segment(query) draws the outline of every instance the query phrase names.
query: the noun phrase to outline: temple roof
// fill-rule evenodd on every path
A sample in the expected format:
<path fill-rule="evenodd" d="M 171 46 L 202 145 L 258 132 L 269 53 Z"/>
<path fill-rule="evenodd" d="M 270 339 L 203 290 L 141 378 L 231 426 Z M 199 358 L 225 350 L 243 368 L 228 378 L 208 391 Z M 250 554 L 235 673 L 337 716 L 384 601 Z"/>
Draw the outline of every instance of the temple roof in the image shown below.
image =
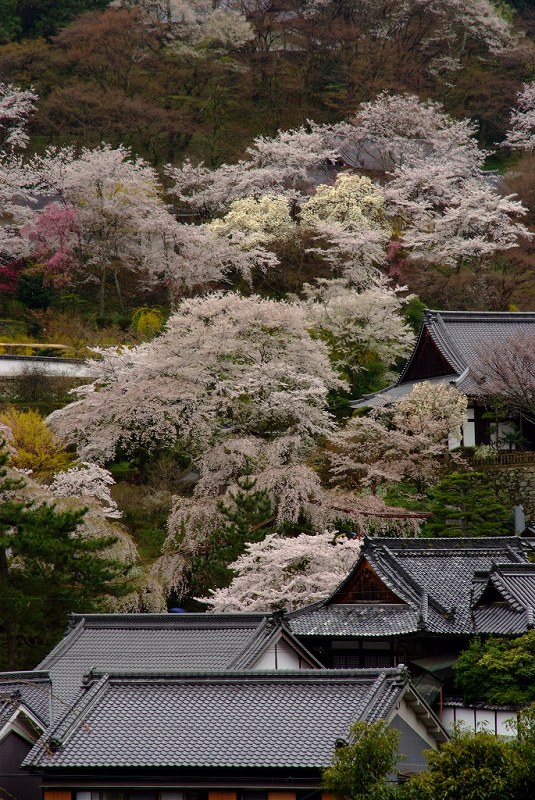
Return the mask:
<path fill-rule="evenodd" d="M 514 633 L 521 634 L 534 627 L 535 599 L 535 562 L 526 564 L 494 564 L 488 573 L 482 573 L 475 576 L 476 585 L 472 602 L 475 630 L 481 633 L 508 634 Z"/>
<path fill-rule="evenodd" d="M 306 637 L 331 636 L 353 638 L 406 634 L 421 631 L 440 634 L 471 634 L 481 632 L 493 622 L 492 611 L 476 625 L 473 609 L 474 592 L 478 589 L 481 598 L 481 574 L 492 574 L 494 580 L 507 581 L 511 598 L 520 596 L 526 598 L 535 592 L 535 572 L 527 561 L 522 540 L 518 536 L 474 538 L 379 538 L 365 537 L 359 560 L 350 573 L 331 595 L 323 601 L 289 614 L 287 620 L 295 635 Z M 367 565 L 371 574 L 384 589 L 385 598 L 369 601 L 360 593 L 363 565 Z M 508 606 L 514 613 L 510 620 L 512 628 L 508 629 L 505 620 L 501 624 L 502 632 L 520 633 L 518 614 L 522 614 L 523 630 L 527 630 L 528 618 L 524 610 L 518 611 L 520 600 L 507 600 Z M 496 613 L 503 614 L 503 604 L 496 607 Z M 497 570 L 496 564 L 504 565 Z"/>
<path fill-rule="evenodd" d="M 182 670 L 209 671 L 252 668 L 262 653 L 282 637 L 288 642 L 292 649 L 312 667 L 322 667 L 297 639 L 273 614 L 244 613 L 224 614 L 117 614 L 71 615 L 71 630 L 41 663 L 38 668 L 48 670 L 52 679 L 55 696 L 60 703 L 69 704 L 77 694 L 84 674 L 95 667 L 102 672 L 141 671 L 174 672 Z"/>
<path fill-rule="evenodd" d="M 359 720 L 370 722 L 388 718 L 407 691 L 426 712 L 435 735 L 445 737 L 437 721 L 410 687 L 407 670 L 401 666 L 396 669 L 280 672 L 222 672 L 218 673 L 95 675 L 65 718 L 50 730 L 32 750 L 23 765 L 43 768 L 47 771 L 66 768 L 264 768 L 321 768 L 330 765 L 337 738 L 348 736 L 350 725 Z"/>
<path fill-rule="evenodd" d="M 20 671 L 0 673 L 0 726 L 9 719 L 17 708 L 22 705 L 29 709 L 44 726 L 48 725 L 50 721 L 51 697 L 51 679 L 46 671 Z"/>
<path fill-rule="evenodd" d="M 396 384 L 382 391 L 366 396 L 355 403 L 355 407 L 379 407 L 393 402 L 411 391 L 414 384 L 426 380 L 449 383 L 456 386 L 460 391 L 469 395 L 481 395 L 484 391 L 476 379 L 478 371 L 482 370 L 481 352 L 490 342 L 504 344 L 513 336 L 522 331 L 535 335 L 535 312 L 479 312 L 426 310 L 420 332 L 414 350 Z"/>

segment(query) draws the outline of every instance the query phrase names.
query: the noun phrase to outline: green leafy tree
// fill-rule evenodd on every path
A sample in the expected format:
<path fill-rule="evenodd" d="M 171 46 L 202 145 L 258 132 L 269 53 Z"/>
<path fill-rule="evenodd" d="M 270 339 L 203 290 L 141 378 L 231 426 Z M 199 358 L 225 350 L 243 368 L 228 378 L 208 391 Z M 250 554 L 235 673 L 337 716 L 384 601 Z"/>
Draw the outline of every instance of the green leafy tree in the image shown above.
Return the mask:
<path fill-rule="evenodd" d="M 438 751 L 427 751 L 429 770 L 410 779 L 401 789 L 400 796 L 403 800 L 526 800 L 530 795 L 521 795 L 517 792 L 515 777 L 517 766 L 513 749 L 508 742 L 486 731 L 473 732 L 457 728 L 450 741 Z"/>
<path fill-rule="evenodd" d="M 531 631 L 524 635 L 512 640 L 500 638 L 491 638 L 484 642 L 479 639 L 473 640 L 468 648 L 459 657 L 455 665 L 455 684 L 461 690 L 466 702 L 481 700 L 492 703 L 500 703 L 523 704 L 535 701 L 535 631 Z"/>
<path fill-rule="evenodd" d="M 79 528 L 86 510 L 61 512 L 48 504 L 34 505 L 14 499 L 14 493 L 24 482 L 7 477 L 5 466 L 8 456 L 3 448 L 0 454 L 0 669 L 20 669 L 33 666 L 63 634 L 69 612 L 98 610 L 105 596 L 118 596 L 127 592 L 128 585 L 125 565 L 106 557 L 102 552 L 116 542 L 115 537 L 87 538 L 80 533 Z"/>
<path fill-rule="evenodd" d="M 494 536 L 511 534 L 513 522 L 512 510 L 509 506 L 505 494 L 497 490 L 484 473 L 474 472 L 453 472 L 437 484 L 428 492 L 429 508 L 433 516 L 423 529 L 423 534 L 431 536 Z"/>
<path fill-rule="evenodd" d="M 244 552 L 246 544 L 264 539 L 268 533 L 273 533 L 274 504 L 266 491 L 255 490 L 255 480 L 248 473 L 238 479 L 239 490 L 230 496 L 230 502 L 219 501 L 218 508 L 222 518 L 222 524 L 203 543 L 202 550 L 193 557 L 189 585 L 189 594 L 193 597 L 207 594 L 209 590 L 229 586 L 235 574 L 228 566 Z"/>
<path fill-rule="evenodd" d="M 535 794 L 535 705 L 531 705 L 518 713 L 516 723 L 516 738 L 511 741 L 511 747 L 515 761 L 514 782 L 518 798 L 532 798 Z"/>
<path fill-rule="evenodd" d="M 336 747 L 331 766 L 323 771 L 323 787 L 339 800 L 381 800 L 395 796 L 395 788 L 387 785 L 387 776 L 395 770 L 399 758 L 398 753 L 399 735 L 397 731 L 388 727 L 384 720 L 373 723 L 357 722 L 351 728 L 349 742 Z"/>
<path fill-rule="evenodd" d="M 54 35 L 63 26 L 84 12 L 102 9 L 109 5 L 110 0 L 16 0 L 16 8 L 24 36 L 43 36 L 48 37 Z"/>
<path fill-rule="evenodd" d="M 17 13 L 17 0 L 0 0 L 0 45 L 14 39 L 20 30 L 20 19 Z"/>

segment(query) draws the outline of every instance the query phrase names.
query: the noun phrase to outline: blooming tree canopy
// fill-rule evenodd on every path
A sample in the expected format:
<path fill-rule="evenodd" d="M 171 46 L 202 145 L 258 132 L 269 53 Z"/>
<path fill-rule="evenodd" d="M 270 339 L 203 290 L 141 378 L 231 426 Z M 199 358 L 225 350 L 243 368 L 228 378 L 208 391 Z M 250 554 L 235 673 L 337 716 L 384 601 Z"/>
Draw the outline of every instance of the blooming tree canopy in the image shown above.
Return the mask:
<path fill-rule="evenodd" d="M 205 48 L 217 49 L 224 53 L 240 47 L 253 38 L 253 29 L 240 11 L 230 8 L 228 3 L 219 3 L 212 0 L 116 0 L 110 5 L 117 8 L 129 8 L 138 7 L 144 12 L 148 24 L 155 25 L 164 33 L 174 52 L 200 56 Z"/>
<path fill-rule="evenodd" d="M 341 385 L 329 362 L 325 345 L 312 339 L 308 333 L 304 313 L 297 305 L 229 294 L 217 293 L 183 301 L 162 334 L 152 341 L 128 350 L 111 349 L 100 353 L 102 359 L 92 363 L 96 381 L 80 390 L 82 399 L 51 414 L 50 423 L 68 441 L 76 445 L 82 458 L 102 463 L 114 457 L 120 451 L 130 455 L 142 449 L 148 454 L 180 444 L 197 459 L 219 440 L 247 436 L 269 440 L 292 434 L 305 440 L 333 429 L 325 406 L 328 390 Z"/>
<path fill-rule="evenodd" d="M 28 140 L 26 129 L 29 118 L 35 109 L 38 96 L 32 89 L 24 90 L 13 85 L 0 82 L 0 150 L 11 151 L 15 149 L 26 147 Z"/>
<path fill-rule="evenodd" d="M 480 386 L 482 396 L 497 399 L 506 403 L 509 407 L 528 414 L 531 417 L 535 416 L 535 337 L 527 333 L 520 332 L 503 341 L 487 341 L 484 348 L 480 348 L 478 355 L 482 366 L 475 375 Z"/>
<path fill-rule="evenodd" d="M 209 604 L 212 611 L 265 611 L 281 609 L 293 610 L 324 599 L 341 581 L 348 573 L 359 556 L 360 543 L 357 539 L 335 538 L 335 531 L 327 531 L 315 535 L 301 534 L 297 537 L 287 538 L 274 534 L 269 535 L 261 542 L 248 545 L 246 553 L 230 566 L 237 574 L 229 587 L 210 592 L 210 596 L 198 599 Z"/>
<path fill-rule="evenodd" d="M 339 156 L 335 145 L 327 142 L 326 134 L 328 127 L 309 122 L 307 126 L 288 131 L 281 131 L 273 138 L 262 136 L 256 138 L 247 150 L 247 157 L 231 165 L 224 164 L 216 170 L 210 170 L 202 164 L 196 166 L 187 160 L 181 167 L 168 167 L 167 172 L 173 183 L 170 189 L 171 196 L 200 214 L 210 217 L 227 210 L 234 200 L 249 197 L 258 199 L 263 196 L 281 195 L 292 201 L 309 195 L 314 182 L 311 175 Z"/>
<path fill-rule="evenodd" d="M 414 480 L 420 490 L 433 484 L 441 473 L 441 462 L 448 453 L 449 436 L 460 438 L 460 429 L 466 418 L 467 398 L 453 386 L 423 382 L 414 387 L 411 393 L 384 409 L 377 409 L 368 416 L 357 416 L 350 419 L 344 428 L 331 437 L 328 457 L 333 482 L 351 488 L 371 487 L 374 493 L 380 485 L 394 483 L 407 479 Z"/>
<path fill-rule="evenodd" d="M 82 462 L 65 471 L 56 473 L 49 488 L 52 493 L 59 497 L 94 497 L 104 504 L 104 515 L 109 518 L 119 519 L 122 515 L 110 493 L 110 488 L 115 482 L 110 472 L 96 464 L 88 462 Z"/>
<path fill-rule="evenodd" d="M 507 133 L 505 140 L 505 144 L 511 148 L 532 151 L 535 147 L 535 83 L 524 84 L 522 89 L 517 96 L 517 103 L 516 108 L 512 110 L 510 121 L 510 129 Z"/>
<path fill-rule="evenodd" d="M 409 355 L 415 336 L 402 317 L 403 304 L 407 300 L 400 296 L 404 290 L 390 287 L 384 279 L 380 279 L 372 285 L 360 291 L 348 286 L 343 280 L 320 280 L 315 287 L 306 284 L 304 291 L 306 298 L 303 305 L 314 329 L 328 345 L 332 361 L 351 384 L 354 392 L 358 396 L 359 384 L 366 381 L 366 373 L 370 370 L 376 372 L 378 364 L 382 365 L 384 380 L 389 378 L 388 367 L 401 357 Z"/>
<path fill-rule="evenodd" d="M 384 208 L 384 197 L 379 187 L 372 183 L 368 177 L 354 176 L 343 173 L 338 175 L 334 186 L 322 184 L 318 186 L 315 193 L 303 206 L 300 213 L 300 218 L 303 223 L 312 225 L 318 222 L 336 223 L 346 230 L 364 226 L 389 232 L 389 226 L 385 219 Z"/>
<path fill-rule="evenodd" d="M 291 237 L 295 230 L 295 225 L 290 216 L 287 199 L 280 197 L 263 196 L 258 199 L 249 197 L 232 201 L 228 212 L 223 218 L 214 220 L 210 225 L 211 230 L 219 236 L 226 236 L 230 241 L 234 241 L 240 249 L 249 250 Z"/>
<path fill-rule="evenodd" d="M 224 280 L 227 273 L 234 270 L 248 278 L 254 266 L 265 268 L 276 261 L 272 255 L 256 248 L 244 254 L 204 226 L 180 224 L 161 198 L 163 193 L 156 171 L 140 158 L 134 158 L 126 148 L 104 145 L 94 149 L 85 148 L 78 154 L 71 148 L 51 149 L 31 162 L 31 172 L 37 176 L 42 198 L 53 198 L 39 213 L 26 215 L 26 225 L 22 228 L 28 253 L 43 266 L 48 279 L 57 285 L 69 285 L 78 280 L 100 281 L 102 307 L 107 275 L 113 275 L 119 294 L 121 273 L 126 269 L 134 273 L 141 284 L 165 282 L 175 295 L 185 288 L 189 289 Z"/>

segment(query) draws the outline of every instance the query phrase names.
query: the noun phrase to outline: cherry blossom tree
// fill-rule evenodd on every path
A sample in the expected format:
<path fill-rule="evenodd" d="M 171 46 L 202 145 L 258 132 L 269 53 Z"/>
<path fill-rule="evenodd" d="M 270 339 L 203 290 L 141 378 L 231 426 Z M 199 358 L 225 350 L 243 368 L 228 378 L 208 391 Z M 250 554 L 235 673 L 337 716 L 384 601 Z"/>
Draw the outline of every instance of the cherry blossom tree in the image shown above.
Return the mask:
<path fill-rule="evenodd" d="M 29 167 L 15 151 L 27 147 L 28 135 L 26 129 L 28 121 L 35 109 L 38 96 L 32 89 L 23 90 L 13 85 L 0 82 L 0 218 L 3 222 L 0 226 L 0 255 L 4 254 L 7 259 L 15 260 L 25 254 L 25 245 L 20 231 L 32 218 L 31 206 L 35 201 L 35 187 L 38 181 L 35 171 Z"/>
<path fill-rule="evenodd" d="M 26 147 L 28 140 L 28 135 L 26 131 L 26 127 L 31 114 L 35 111 L 38 95 L 31 89 L 23 90 L 13 85 L 0 82 L 0 150 L 9 151 Z"/>
<path fill-rule="evenodd" d="M 256 541 L 264 539 L 274 529 L 280 531 L 281 537 L 293 535 L 304 524 L 314 532 L 335 528 L 341 524 L 356 531 L 385 535 L 413 535 L 418 532 L 423 515 L 387 506 L 379 497 L 371 495 L 362 496 L 324 488 L 317 473 L 306 463 L 305 458 L 319 460 L 319 453 L 297 446 L 297 441 L 282 437 L 272 443 L 254 448 L 250 441 L 229 441 L 206 456 L 200 478 L 191 497 L 175 496 L 168 524 L 168 535 L 164 543 L 161 556 L 153 566 L 151 573 L 160 584 L 182 596 L 188 594 L 188 573 L 193 559 L 211 544 L 225 522 L 221 504 L 230 504 L 239 493 L 243 484 L 238 475 L 246 474 L 251 484 L 251 491 L 260 493 L 271 504 L 271 513 L 249 530 L 249 536 Z M 242 543 L 244 548 L 249 540 L 246 535 Z M 250 455 L 256 451 L 257 457 Z"/>
<path fill-rule="evenodd" d="M 353 396 L 362 395 L 378 379 L 388 380 L 390 376 L 388 369 L 399 358 L 409 354 L 415 337 L 402 317 L 403 304 L 410 298 L 403 298 L 404 288 L 391 288 L 385 279 L 379 278 L 374 284 L 360 291 L 347 285 L 344 280 L 319 280 L 314 287 L 305 284 L 304 291 L 306 298 L 303 305 L 315 331 L 328 345 L 333 363 L 350 383 Z"/>
<path fill-rule="evenodd" d="M 104 146 L 94 149 L 83 149 L 78 155 L 72 148 L 50 149 L 45 155 L 32 159 L 31 170 L 39 177 L 41 196 L 55 198 L 24 227 L 28 254 L 44 266 L 46 276 L 57 285 L 69 285 L 77 281 L 99 281 L 101 311 L 104 306 L 108 277 L 112 278 L 121 301 L 121 275 L 125 270 L 134 274 L 140 285 L 163 282 L 170 287 L 173 303 L 180 292 L 224 281 L 229 272 L 241 273 L 248 279 L 254 267 L 266 268 L 276 261 L 272 255 L 258 248 L 242 252 L 204 226 L 180 224 L 160 197 L 163 193 L 156 171 L 141 159 L 132 157 L 127 148 Z"/>
<path fill-rule="evenodd" d="M 501 196 L 490 186 L 471 180 L 466 180 L 458 187 L 459 191 L 450 197 L 443 210 L 430 210 L 427 198 L 422 194 L 419 199 L 419 207 L 403 235 L 404 245 L 409 248 L 413 257 L 459 270 L 465 262 L 478 268 L 499 251 L 507 250 L 517 247 L 521 239 L 530 239 L 532 235 L 526 226 L 518 220 L 527 212 L 525 208 L 513 195 Z"/>
<path fill-rule="evenodd" d="M 370 487 L 374 493 L 379 486 L 398 482 L 405 479 L 414 480 L 419 491 L 439 480 L 443 462 L 448 453 L 449 437 L 460 438 L 460 429 L 466 418 L 467 398 L 449 385 L 423 382 L 414 387 L 410 394 L 394 403 L 388 409 L 377 409 L 368 416 L 357 416 L 352 418 L 343 429 L 330 438 L 330 469 L 333 482 L 349 488 Z"/>
<path fill-rule="evenodd" d="M 103 514 L 109 518 L 119 519 L 122 515 L 111 495 L 110 490 L 111 486 L 115 484 L 115 480 L 109 471 L 94 463 L 88 462 L 82 462 L 65 471 L 56 473 L 49 488 L 53 495 L 60 497 L 96 497 L 103 505 Z"/>
<path fill-rule="evenodd" d="M 119 272 L 126 267 L 136 270 L 142 267 L 162 219 L 170 225 L 175 222 L 159 198 L 159 185 L 156 172 L 141 159 L 132 158 L 128 150 L 122 146 L 115 148 L 106 145 L 92 150 L 84 148 L 79 155 L 70 147 L 48 150 L 45 155 L 34 158 L 34 167 L 40 174 L 44 191 L 53 196 L 76 218 L 75 223 L 79 231 L 78 263 L 81 273 L 99 280 L 102 307 L 108 273 L 112 274 L 119 292 Z M 49 225 L 37 222 L 37 228 L 28 235 L 36 242 L 38 254 L 47 245 L 53 251 L 56 235 L 51 236 L 52 242 L 44 242 L 45 231 L 54 234 Z M 52 214 L 48 208 L 44 210 L 49 220 Z"/>
<path fill-rule="evenodd" d="M 505 341 L 487 341 L 484 348 L 480 348 L 478 355 L 482 366 L 474 375 L 480 386 L 481 396 L 499 400 L 511 408 L 535 418 L 535 336 L 521 332 L 510 337 Z"/>
<path fill-rule="evenodd" d="M 532 152 L 535 147 L 535 83 L 524 84 L 522 89 L 517 96 L 517 103 L 516 108 L 512 110 L 510 121 L 510 130 L 506 133 L 505 144 L 512 149 L 526 150 Z"/>
<path fill-rule="evenodd" d="M 316 188 L 316 194 L 303 203 L 291 203 L 286 195 L 265 195 L 232 200 L 226 214 L 221 218 L 213 220 L 209 225 L 210 230 L 240 250 L 257 254 L 257 259 L 264 262 L 258 265 L 264 270 L 279 263 L 277 255 L 269 251 L 270 246 L 280 253 L 281 245 L 290 240 L 328 264 L 336 275 L 356 284 L 368 284 L 377 273 L 377 267 L 385 262 L 385 250 L 392 232 L 384 212 L 384 198 L 381 189 L 365 177 L 340 175 L 333 187 L 322 183 Z M 312 237 L 313 247 L 309 246 Z"/>
<path fill-rule="evenodd" d="M 330 125 L 315 125 L 279 134 L 275 138 L 258 137 L 248 151 L 248 158 L 214 171 L 190 163 L 167 170 L 172 180 L 171 195 L 202 216 L 226 215 L 212 224 L 237 243 L 249 240 L 246 218 L 259 212 L 267 197 L 273 197 L 284 211 L 283 198 L 289 203 L 290 216 L 297 222 L 296 237 L 306 228 L 318 238 L 311 251 L 330 264 L 334 275 L 357 283 L 369 280 L 385 262 L 385 251 L 392 236 L 392 225 L 402 236 L 403 245 L 416 259 L 458 269 L 465 263 L 480 269 L 499 251 L 517 247 L 520 238 L 530 234 L 520 220 L 525 208 L 512 196 L 502 197 L 484 176 L 482 168 L 488 152 L 479 148 L 476 139 L 477 127 L 471 120 L 453 120 L 439 103 L 409 95 L 394 95 L 383 92 L 373 101 L 361 104 L 351 121 Z M 334 185 L 318 180 L 318 175 L 325 174 L 347 156 L 358 173 L 360 163 L 371 161 L 387 180 L 384 188 L 357 174 L 339 173 Z M 289 220 L 277 218 L 274 205 L 263 229 L 276 226 L 287 235 Z M 249 223 L 256 229 L 260 222 Z"/>
<path fill-rule="evenodd" d="M 329 363 L 325 345 L 310 338 L 303 311 L 295 304 L 218 293 L 183 301 L 160 337 L 129 350 L 113 349 L 101 352 L 101 360 L 93 362 L 95 381 L 80 389 L 81 399 L 51 415 L 50 424 L 77 448 L 82 458 L 100 463 L 114 458 L 117 453 L 133 454 L 142 451 L 150 455 L 164 448 L 183 447 L 197 459 L 216 441 L 247 435 L 268 439 L 291 434 L 307 440 L 331 431 L 332 423 L 325 407 L 328 391 L 342 385 Z"/>
<path fill-rule="evenodd" d="M 374 102 L 361 105 L 353 122 L 363 147 L 369 146 L 378 147 L 391 177 L 385 189 L 386 207 L 401 230 L 403 243 L 414 258 L 459 270 L 465 262 L 478 268 L 499 251 L 516 247 L 522 237 L 530 237 L 528 230 L 519 220 L 525 213 L 524 206 L 511 195 L 503 197 L 483 177 L 482 168 L 487 152 L 479 149 L 474 137 L 477 128 L 468 120 L 456 121 L 445 114 L 440 104 L 431 101 L 421 102 L 416 96 L 400 96 L 383 93 Z M 389 129 L 388 119 L 396 120 Z"/>
<path fill-rule="evenodd" d="M 78 222 L 78 216 L 75 207 L 69 203 L 62 205 L 51 201 L 34 219 L 33 224 L 29 224 L 21 230 L 29 242 L 32 257 L 43 266 L 47 277 L 52 283 L 58 286 L 70 286 L 73 281 L 73 274 L 79 262 L 82 248 L 81 231 Z"/>
<path fill-rule="evenodd" d="M 212 611 L 265 611 L 281 609 L 292 610 L 318 601 L 326 597 L 348 573 L 359 556 L 360 541 L 343 537 L 336 539 L 336 531 L 327 531 L 315 535 L 301 534 L 296 537 L 288 538 L 273 534 L 269 535 L 261 542 L 247 545 L 246 553 L 230 566 L 237 574 L 229 587 L 211 591 L 208 597 L 198 599 L 209 604 Z"/>
<path fill-rule="evenodd" d="M 281 533 L 268 533 L 263 540 L 246 545 L 244 552 L 230 567 L 237 575 L 228 587 L 211 591 L 210 596 L 198 599 L 209 604 L 212 611 L 265 610 L 284 608 L 290 610 L 315 602 L 327 596 L 349 572 L 359 555 L 363 534 L 416 536 L 425 516 L 397 508 L 389 508 L 379 497 L 346 495 L 325 490 L 322 511 L 311 524 L 311 531 L 294 536 L 286 536 Z M 342 522 L 347 533 L 343 533 L 338 527 Z"/>
<path fill-rule="evenodd" d="M 366 148 L 373 147 L 373 155 L 380 158 L 385 172 L 392 171 L 397 167 L 418 163 L 432 155 L 442 155 L 454 160 L 458 166 L 463 165 L 470 170 L 481 167 L 487 153 L 479 149 L 475 136 L 478 127 L 470 120 L 455 120 L 446 113 L 440 103 L 432 100 L 423 101 L 416 95 L 382 92 L 372 101 L 361 104 L 349 124 L 343 123 L 333 128 L 333 135 L 345 143 L 366 153 Z"/>
<path fill-rule="evenodd" d="M 22 232 L 33 218 L 33 206 L 36 200 L 34 188 L 38 178 L 34 170 L 27 166 L 18 155 L 9 155 L 4 157 L 0 156 L 0 218 L 3 222 L 0 226 L 0 254 L 6 260 L 16 260 L 27 255 L 27 242 Z"/>
<path fill-rule="evenodd" d="M 230 165 L 224 164 L 216 170 L 210 170 L 202 164 L 196 166 L 187 160 L 181 167 L 168 167 L 167 172 L 172 181 L 170 195 L 200 215 L 211 217 L 218 213 L 225 212 L 234 200 L 250 197 L 257 199 L 263 196 L 282 195 L 292 202 L 308 196 L 314 184 L 313 175 L 340 156 L 334 144 L 327 142 L 327 127 L 308 122 L 307 126 L 290 131 L 281 131 L 273 138 L 262 136 L 256 138 L 246 152 L 246 158 Z"/>
<path fill-rule="evenodd" d="M 415 385 L 410 393 L 399 399 L 394 405 L 392 417 L 393 424 L 401 430 L 414 434 L 426 433 L 429 438 L 442 445 L 446 443 L 449 437 L 460 441 L 462 427 L 466 421 L 467 397 L 454 387 L 444 383 L 433 383 L 425 381 Z"/>

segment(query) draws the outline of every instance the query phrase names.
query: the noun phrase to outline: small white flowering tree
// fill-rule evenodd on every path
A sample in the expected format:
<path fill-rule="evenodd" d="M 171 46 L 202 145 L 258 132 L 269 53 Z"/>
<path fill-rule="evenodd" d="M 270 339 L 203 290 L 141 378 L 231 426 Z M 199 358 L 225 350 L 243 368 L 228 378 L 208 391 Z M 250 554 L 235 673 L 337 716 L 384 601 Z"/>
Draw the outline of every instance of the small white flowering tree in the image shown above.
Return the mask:
<path fill-rule="evenodd" d="M 507 133 L 505 140 L 505 144 L 513 149 L 525 150 L 532 152 L 535 147 L 535 82 L 533 83 L 525 84 L 517 96 L 517 103 L 516 108 L 512 110 L 510 121 L 510 129 Z"/>
<path fill-rule="evenodd" d="M 346 285 L 344 280 L 320 280 L 315 287 L 305 284 L 304 291 L 306 298 L 303 305 L 314 330 L 328 345 L 332 361 L 351 384 L 353 396 L 360 396 L 369 386 L 370 370 L 374 381 L 391 377 L 388 370 L 398 358 L 408 355 L 413 344 L 414 334 L 402 318 L 403 303 L 408 299 L 401 296 L 403 289 L 393 288 L 383 279 L 378 279 L 375 284 L 361 291 Z"/>
<path fill-rule="evenodd" d="M 236 576 L 229 587 L 210 592 L 210 596 L 198 599 L 209 604 L 212 611 L 267 611 L 281 609 L 293 610 L 325 598 L 341 581 L 348 573 L 359 556 L 360 543 L 357 539 L 336 538 L 336 531 L 327 531 L 313 535 L 301 533 L 298 537 L 287 538 L 274 534 L 269 535 L 261 542 L 248 545 L 245 553 L 230 566 L 236 572 Z"/>
<path fill-rule="evenodd" d="M 249 250 L 254 248 L 263 247 L 272 243 L 286 239 L 295 234 L 295 225 L 291 219 L 287 200 L 282 197 L 274 197 L 264 196 L 258 199 L 252 197 L 234 200 L 231 204 L 229 210 L 223 218 L 214 220 L 210 225 L 210 229 L 219 236 L 224 236 L 235 242 L 240 249 Z"/>
<path fill-rule="evenodd" d="M 344 428 L 331 437 L 329 457 L 332 481 L 348 488 L 359 489 L 370 487 L 374 493 L 379 487 L 408 479 L 413 481 L 420 492 L 440 479 L 441 465 L 448 452 L 449 436 L 460 438 L 460 429 L 466 418 L 467 398 L 453 386 L 424 382 L 415 386 L 410 394 L 384 409 L 377 409 L 368 416 L 354 416 Z"/>
<path fill-rule="evenodd" d="M 0 82 L 0 150 L 9 151 L 26 147 L 28 141 L 27 126 L 30 116 L 35 110 L 38 96 L 32 89 L 24 90 L 13 85 Z"/>
<path fill-rule="evenodd" d="M 49 487 L 50 491 L 58 497 L 94 497 L 103 504 L 104 517 L 119 519 L 122 515 L 110 493 L 111 486 L 115 484 L 115 480 L 109 471 L 94 463 L 88 462 L 82 462 L 67 470 L 55 474 L 52 482 Z"/>

